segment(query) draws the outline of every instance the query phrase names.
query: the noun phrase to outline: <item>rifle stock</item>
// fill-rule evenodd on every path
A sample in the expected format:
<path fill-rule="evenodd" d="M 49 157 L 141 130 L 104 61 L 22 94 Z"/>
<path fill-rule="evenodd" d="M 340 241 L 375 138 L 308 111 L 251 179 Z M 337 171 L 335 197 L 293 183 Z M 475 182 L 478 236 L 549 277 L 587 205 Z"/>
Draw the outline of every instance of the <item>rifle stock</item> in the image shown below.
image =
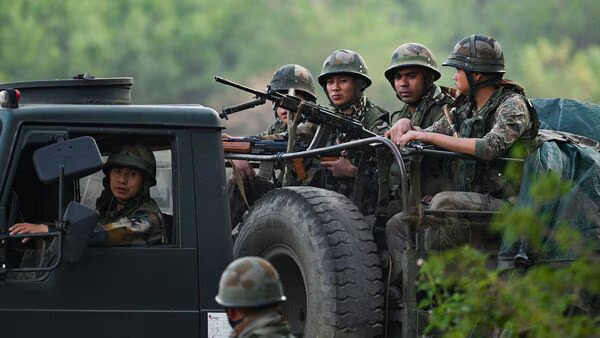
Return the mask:
<path fill-rule="evenodd" d="M 252 144 L 251 142 L 239 141 L 223 140 L 223 144 L 224 150 L 225 152 L 240 153 L 250 153 L 252 149 Z"/>
<path fill-rule="evenodd" d="M 240 138 L 226 138 L 222 139 L 223 146 L 225 152 L 236 153 L 271 155 L 287 152 L 287 140 L 267 140 L 256 137 L 242 137 Z M 306 149 L 306 145 L 302 142 L 298 142 L 294 151 L 301 151 Z"/>

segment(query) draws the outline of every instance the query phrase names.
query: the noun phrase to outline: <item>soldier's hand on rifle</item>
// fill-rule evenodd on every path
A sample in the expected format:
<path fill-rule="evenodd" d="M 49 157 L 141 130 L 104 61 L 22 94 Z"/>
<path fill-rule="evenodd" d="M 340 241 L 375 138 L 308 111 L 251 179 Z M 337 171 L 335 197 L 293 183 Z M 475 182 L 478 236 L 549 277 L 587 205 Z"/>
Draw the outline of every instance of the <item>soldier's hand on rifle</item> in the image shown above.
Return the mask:
<path fill-rule="evenodd" d="M 396 145 L 400 145 L 400 140 L 403 135 L 412 130 L 415 130 L 410 120 L 406 118 L 403 118 L 396 122 L 390 129 L 390 130 L 385 133 L 384 136 L 392 140 Z"/>
<path fill-rule="evenodd" d="M 321 161 L 321 164 L 325 167 L 336 177 L 355 177 L 357 169 L 348 159 L 341 157 L 334 161 Z"/>
<path fill-rule="evenodd" d="M 426 133 L 419 131 L 414 130 L 410 130 L 398 138 L 398 141 L 395 143 L 400 147 L 405 147 L 409 142 L 414 141 L 427 141 L 422 136 Z"/>
<path fill-rule="evenodd" d="M 243 180 L 251 180 L 255 178 L 256 174 L 254 170 L 249 161 L 243 160 L 232 160 L 233 164 L 237 167 Z"/>

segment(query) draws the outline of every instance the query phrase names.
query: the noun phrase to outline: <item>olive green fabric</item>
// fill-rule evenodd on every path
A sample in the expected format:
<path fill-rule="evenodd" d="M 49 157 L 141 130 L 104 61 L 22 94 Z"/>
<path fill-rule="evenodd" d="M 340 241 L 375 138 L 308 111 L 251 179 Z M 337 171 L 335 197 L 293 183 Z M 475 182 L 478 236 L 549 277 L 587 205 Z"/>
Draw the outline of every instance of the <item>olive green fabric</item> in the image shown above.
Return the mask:
<path fill-rule="evenodd" d="M 166 223 L 163 218 L 160 209 L 147 192 L 144 192 L 136 198 L 126 202 L 119 211 L 117 208 L 117 202 L 106 188 L 97 202 L 98 210 L 103 217 L 90 236 L 90 245 L 107 246 L 140 246 L 158 244 L 163 244 L 168 243 Z M 103 208 L 102 204 L 107 205 L 101 201 L 107 199 L 111 199 L 106 208 Z"/>
<path fill-rule="evenodd" d="M 364 127 L 366 129 L 375 133 L 379 135 L 383 135 L 389 128 L 389 113 L 384 109 L 370 102 L 370 100 L 366 99 L 364 104 L 359 109 L 360 111 L 357 115 L 357 117 L 360 121 Z"/>
<path fill-rule="evenodd" d="M 313 102 L 316 101 L 316 97 L 313 76 L 306 68 L 296 64 L 289 64 L 281 67 L 275 71 L 269 85 L 274 91 L 284 91 L 286 92 L 290 89 L 303 92 L 311 98 Z"/>
<path fill-rule="evenodd" d="M 457 43 L 452 51 L 443 65 L 462 69 L 469 71 L 488 73 L 505 73 L 503 52 L 499 43 L 494 38 L 484 35 L 474 34 L 464 38 Z"/>
<path fill-rule="evenodd" d="M 410 119 L 412 124 L 423 129 L 428 127 L 444 116 L 441 108 L 445 105 L 450 105 L 453 103 L 453 99 L 450 94 L 448 94 L 447 89 L 434 85 L 430 91 L 424 95 L 420 102 L 417 105 L 414 112 L 411 111 L 409 106 L 405 104 L 402 105 L 402 109 L 391 114 L 391 123 L 392 125 L 401 119 L 406 118 Z"/>
<path fill-rule="evenodd" d="M 277 309 L 270 308 L 247 317 L 240 323 L 236 325 L 230 337 L 234 338 L 258 338 L 262 337 L 275 338 L 295 338 L 292 334 L 289 326 Z"/>
<path fill-rule="evenodd" d="M 459 162 L 458 171 L 450 174 L 458 180 L 458 189 L 464 191 L 472 191 L 482 193 L 488 193 L 497 198 L 505 199 L 516 194 L 518 187 L 508 184 L 502 173 L 504 163 L 487 162 L 509 153 L 509 149 L 517 142 L 531 148 L 536 135 L 539 123 L 535 110 L 529 103 L 521 87 L 509 81 L 503 81 L 498 89 L 480 110 L 476 111 L 472 102 L 457 99 L 458 107 L 452 112 L 461 137 L 476 138 L 476 157 L 487 161 L 464 160 Z M 446 119 L 441 119 L 425 130 L 452 136 L 453 130 Z"/>
<path fill-rule="evenodd" d="M 432 53 L 425 45 L 417 43 L 406 43 L 398 47 L 392 54 L 388 67 L 384 73 L 385 76 L 394 88 L 394 74 L 396 70 L 403 67 L 412 66 L 424 67 L 433 73 L 433 81 L 438 80 L 441 76 L 437 63 Z"/>
<path fill-rule="evenodd" d="M 446 89 L 435 85 L 431 89 L 422 99 L 415 108 L 415 112 L 411 112 L 408 105 L 404 104 L 401 110 L 393 113 L 391 119 L 392 125 L 403 118 L 409 119 L 413 125 L 423 129 L 427 128 L 435 122 L 444 117 L 442 106 L 453 104 L 453 99 Z M 438 192 L 451 188 L 452 183 L 447 174 L 448 170 L 446 167 L 451 165 L 451 161 L 443 158 L 429 156 L 423 158 L 421 165 L 421 191 L 423 195 L 433 195 Z M 396 199 L 400 200 L 400 170 L 397 164 L 393 163 L 391 168 L 390 183 L 391 190 L 396 195 Z"/>
<path fill-rule="evenodd" d="M 103 180 L 104 189 L 96 201 L 96 209 L 103 217 L 92 233 L 90 240 L 91 245 L 119 246 L 160 244 L 168 242 L 167 233 L 167 226 L 160 209 L 150 195 L 150 186 L 156 185 L 156 163 L 154 155 L 148 147 L 142 144 L 123 145 L 119 150 L 112 153 L 103 167 L 103 171 L 106 176 Z M 110 172 L 112 168 L 121 166 L 131 167 L 141 171 L 144 175 L 142 188 L 138 196 L 120 204 L 113 195 L 110 188 Z"/>
<path fill-rule="evenodd" d="M 279 275 L 273 266 L 266 260 L 262 258 L 249 256 L 236 259 L 224 270 L 221 276 L 218 294 L 215 298 L 217 302 L 224 307 L 243 308 L 249 308 L 262 307 L 279 303 L 285 301 L 286 298 L 283 293 L 283 289 L 280 280 Z"/>

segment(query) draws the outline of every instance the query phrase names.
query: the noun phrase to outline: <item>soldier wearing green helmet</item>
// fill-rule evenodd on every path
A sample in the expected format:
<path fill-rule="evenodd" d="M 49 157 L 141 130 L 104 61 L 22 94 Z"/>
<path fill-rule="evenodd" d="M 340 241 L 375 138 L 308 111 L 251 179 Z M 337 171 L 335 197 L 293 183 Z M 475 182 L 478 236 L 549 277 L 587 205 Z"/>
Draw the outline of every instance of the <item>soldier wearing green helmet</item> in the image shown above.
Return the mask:
<path fill-rule="evenodd" d="M 402 148 L 410 141 L 422 141 L 450 151 L 471 155 L 483 161 L 466 160 L 460 161 L 458 170 L 455 174 L 459 191 L 443 191 L 432 197 L 430 209 L 448 210 L 496 211 L 518 193 L 518 187 L 511 186 L 503 176 L 503 165 L 490 161 L 502 156 L 506 156 L 510 148 L 517 143 L 533 146 L 539 124 L 535 110 L 524 94 L 524 89 L 514 82 L 502 79 L 505 72 L 503 52 L 501 46 L 494 38 L 484 35 L 474 34 L 459 40 L 443 65 L 455 68 L 454 82 L 461 95 L 456 99 L 448 118 L 442 118 L 426 129 L 411 125 L 409 118 L 398 121 L 399 128 L 390 132 L 391 139 Z M 426 244 L 435 248 L 446 248 L 464 243 L 469 237 L 468 228 L 449 225 L 435 230 L 429 229 L 426 233 Z M 408 226 L 399 213 L 388 222 L 386 236 L 389 247 L 403 249 L 409 244 L 405 235 Z"/>
<path fill-rule="evenodd" d="M 408 43 L 400 45 L 393 53 L 389 65 L 384 74 L 394 90 L 398 99 L 404 103 L 402 109 L 391 114 L 392 124 L 403 118 L 409 118 L 413 124 L 422 128 L 428 127 L 443 116 L 441 106 L 453 103 L 453 97 L 447 88 L 439 87 L 435 83 L 441 76 L 433 55 L 425 45 L 417 43 Z"/>
<path fill-rule="evenodd" d="M 90 235 L 89 245 L 114 246 L 147 245 L 166 243 L 166 223 L 163 218 L 160 209 L 150 195 L 150 187 L 156 184 L 156 163 L 154 155 L 148 147 L 142 144 L 129 144 L 121 147 L 116 151 L 110 154 L 102 169 L 106 176 L 103 181 L 104 189 L 96 202 L 96 209 L 102 216 L 101 220 Z M 49 231 L 49 226 L 44 224 L 19 223 L 10 228 L 11 233 L 36 233 Z"/>
<path fill-rule="evenodd" d="M 230 263 L 221 276 L 218 293 L 215 298 L 218 303 L 226 308 L 228 319 L 233 330 L 230 337 L 294 337 L 291 333 L 289 326 L 282 316 L 279 305 L 286 300 L 278 274 L 274 267 L 265 259 L 258 257 L 241 257 Z"/>
<path fill-rule="evenodd" d="M 233 229 L 242 219 L 243 215 L 250 205 L 266 192 L 273 189 L 275 185 L 271 181 L 273 174 L 273 164 L 263 162 L 259 169 L 258 176 L 248 161 L 242 160 L 233 160 L 234 170 L 234 175 L 228 182 L 228 189 L 231 225 Z M 312 74 L 305 67 L 295 64 L 288 64 L 276 69 L 268 86 L 272 89 L 283 94 L 289 94 L 311 102 L 316 102 L 315 88 Z M 289 111 L 281 107 L 274 108 L 275 121 L 265 131 L 255 136 L 265 139 L 287 140 Z M 309 143 L 314 134 L 315 126 L 308 122 L 297 125 L 297 135 L 302 141 Z M 223 137 L 230 137 L 225 133 Z"/>
<path fill-rule="evenodd" d="M 342 114 L 350 115 L 359 120 L 365 128 L 377 134 L 383 135 L 389 129 L 389 113 L 381 107 L 375 105 L 365 96 L 364 91 L 371 85 L 372 81 L 368 74 L 367 66 L 363 58 L 354 51 L 346 49 L 340 49 L 335 51 L 325 59 L 318 80 L 333 107 Z M 357 169 L 347 158 L 341 158 L 339 160 L 321 163 L 335 176 L 342 177 L 354 177 Z"/>
<path fill-rule="evenodd" d="M 453 104 L 453 97 L 450 89 L 438 86 L 434 83 L 441 77 L 435 58 L 431 52 L 425 45 L 418 43 L 405 43 L 396 48 L 392 54 L 389 65 L 384 74 L 394 90 L 396 96 L 403 104 L 401 109 L 391 114 L 392 131 L 400 126 L 394 124 L 404 118 L 409 119 L 413 125 L 423 128 L 428 127 L 438 120 L 443 117 L 442 106 Z M 442 171 L 446 161 L 444 159 L 427 157 L 423 159 L 421 167 L 428 169 L 422 170 L 423 176 L 421 190 L 424 196 L 423 201 L 428 202 L 434 194 L 450 186 Z M 390 180 L 392 191 L 397 194 L 400 183 L 397 166 L 393 165 Z M 391 133 L 387 131 L 386 136 Z M 399 196 L 395 196 L 398 201 Z"/>

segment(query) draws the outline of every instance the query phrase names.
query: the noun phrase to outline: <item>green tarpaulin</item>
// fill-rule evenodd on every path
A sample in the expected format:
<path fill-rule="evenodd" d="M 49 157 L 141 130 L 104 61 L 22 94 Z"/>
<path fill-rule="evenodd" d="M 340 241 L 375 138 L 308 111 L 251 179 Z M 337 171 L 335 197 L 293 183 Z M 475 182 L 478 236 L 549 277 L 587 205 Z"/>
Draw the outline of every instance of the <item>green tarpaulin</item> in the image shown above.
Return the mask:
<path fill-rule="evenodd" d="M 597 245 L 600 241 L 600 154 L 598 147 L 584 145 L 569 137 L 563 138 L 559 133 L 553 135 L 532 154 L 526 160 L 519 198 L 516 207 L 531 207 L 533 203 L 529 191 L 537 176 L 548 171 L 553 171 L 572 184 L 570 191 L 559 200 L 548 203 L 543 206 L 541 212 L 550 216 L 546 224 L 549 230 L 549 234 L 543 243 L 541 250 L 534 252 L 527 240 L 509 241 L 505 238 L 502 243 L 499 254 L 498 269 L 512 268 L 521 265 L 538 264 L 546 262 L 569 261 L 576 258 L 575 252 L 561 252 L 552 238 L 559 224 L 564 223 L 576 230 L 588 241 Z M 576 134 L 600 141 L 600 105 L 573 100 L 559 99 L 538 99 L 532 101 L 538 112 L 542 128 Z"/>

